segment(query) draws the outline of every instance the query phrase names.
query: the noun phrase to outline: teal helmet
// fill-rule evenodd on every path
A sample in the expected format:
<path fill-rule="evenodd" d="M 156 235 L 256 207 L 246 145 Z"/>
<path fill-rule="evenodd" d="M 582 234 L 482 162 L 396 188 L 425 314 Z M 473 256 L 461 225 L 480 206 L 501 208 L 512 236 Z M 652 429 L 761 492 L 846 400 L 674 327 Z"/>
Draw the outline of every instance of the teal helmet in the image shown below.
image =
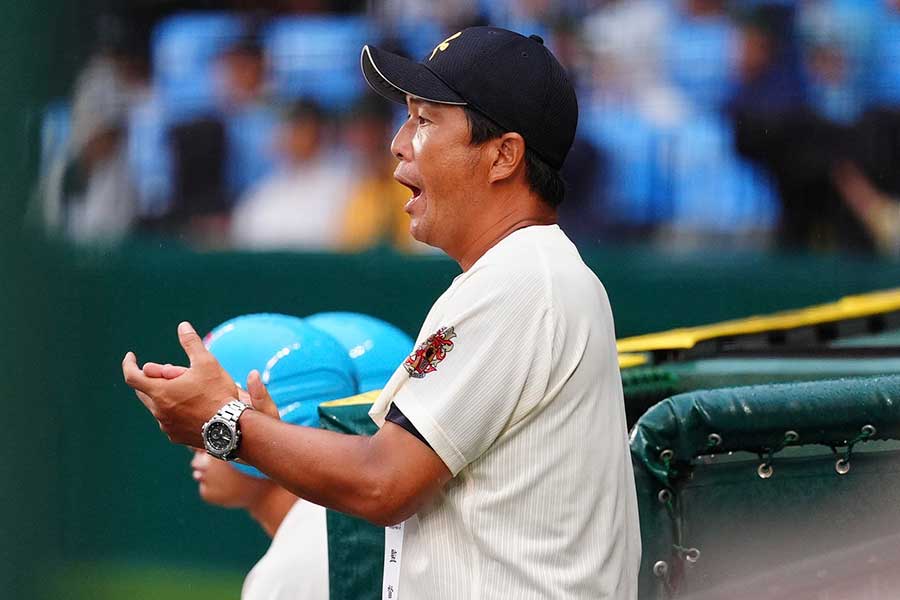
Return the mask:
<path fill-rule="evenodd" d="M 313 315 L 306 318 L 306 322 L 330 335 L 344 347 L 354 366 L 359 386 L 359 393 L 382 389 L 394 372 L 413 350 L 414 341 L 401 330 L 387 322 L 364 314 L 345 312 L 328 312 Z"/>
<path fill-rule="evenodd" d="M 205 345 L 239 386 L 245 389 L 248 375 L 254 369 L 258 371 L 284 422 L 314 427 L 318 426 L 318 406 L 321 402 L 351 396 L 358 392 L 353 364 L 342 345 L 325 332 L 306 323 L 300 318 L 278 314 L 250 314 L 226 321 L 210 332 L 204 339 Z M 255 468 L 237 463 L 230 463 L 241 472 L 257 477 L 266 477 Z"/>

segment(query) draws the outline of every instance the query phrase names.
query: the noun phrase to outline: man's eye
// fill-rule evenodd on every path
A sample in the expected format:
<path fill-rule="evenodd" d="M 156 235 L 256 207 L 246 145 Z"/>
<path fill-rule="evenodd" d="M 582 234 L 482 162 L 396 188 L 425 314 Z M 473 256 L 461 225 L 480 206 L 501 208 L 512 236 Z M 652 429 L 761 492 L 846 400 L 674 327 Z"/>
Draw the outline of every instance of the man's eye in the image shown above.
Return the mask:
<path fill-rule="evenodd" d="M 419 125 L 423 125 L 431 122 L 427 119 L 421 116 L 419 116 L 418 119 L 418 123 Z"/>

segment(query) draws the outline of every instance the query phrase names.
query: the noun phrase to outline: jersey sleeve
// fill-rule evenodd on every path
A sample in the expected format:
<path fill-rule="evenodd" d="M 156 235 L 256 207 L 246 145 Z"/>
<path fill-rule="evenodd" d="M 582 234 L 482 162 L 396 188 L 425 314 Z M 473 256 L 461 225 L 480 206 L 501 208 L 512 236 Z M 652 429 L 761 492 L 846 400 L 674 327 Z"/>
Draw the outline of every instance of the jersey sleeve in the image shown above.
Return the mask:
<path fill-rule="evenodd" d="M 546 391 L 550 369 L 552 338 L 552 312 L 545 283 L 537 272 L 527 270 L 523 273 L 510 272 L 498 265 L 482 269 L 470 275 L 447 301 L 435 331 L 425 337 L 403 365 L 409 377 L 399 386 L 391 399 L 440 457 L 454 476 L 467 465 L 480 457 L 506 429 L 513 426 L 534 407 Z"/>

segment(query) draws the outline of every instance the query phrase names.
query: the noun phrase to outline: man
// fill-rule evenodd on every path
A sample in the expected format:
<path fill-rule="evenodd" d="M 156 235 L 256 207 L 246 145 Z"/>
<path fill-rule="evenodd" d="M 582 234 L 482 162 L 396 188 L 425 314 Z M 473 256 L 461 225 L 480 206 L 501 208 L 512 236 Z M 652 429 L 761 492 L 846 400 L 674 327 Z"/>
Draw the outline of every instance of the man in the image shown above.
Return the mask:
<path fill-rule="evenodd" d="M 558 173 L 576 132 L 577 108 L 574 91 L 560 65 L 540 40 L 497 28 L 475 27 L 450 36 L 419 64 L 368 46 L 362 50 L 363 72 L 375 91 L 407 104 L 410 114 L 392 142 L 392 152 L 401 161 L 394 176 L 414 193 L 406 206 L 415 238 L 446 251 L 463 270 L 428 314 L 412 354 L 392 376 L 370 413 L 381 428 L 371 439 L 295 427 L 231 402 L 237 392 L 186 322 L 179 325 L 179 337 L 192 366 L 176 380 L 159 380 L 160 364 L 138 365 L 132 352 L 123 361 L 123 374 L 172 441 L 198 447 L 205 443 L 217 455 L 247 461 L 302 498 L 387 526 L 383 598 L 413 600 L 447 598 L 635 599 L 640 552 L 637 510 L 611 312 L 604 288 L 554 222 L 564 189 Z M 200 427 L 216 413 L 204 435 Z"/>
<path fill-rule="evenodd" d="M 236 383 L 248 381 L 248 390 L 255 401 L 261 401 L 259 390 L 264 380 L 280 418 L 286 423 L 313 426 L 318 424 L 317 406 L 321 402 L 357 393 L 354 368 L 344 348 L 328 334 L 296 317 L 274 314 L 252 314 L 229 320 L 214 329 L 205 339 L 206 346 Z M 295 496 L 252 467 L 220 461 L 203 451 L 195 450 L 191 465 L 202 499 L 213 505 L 246 510 L 272 540 L 270 547 L 246 577 L 241 594 L 243 600 L 289 600 L 329 598 L 328 546 L 325 509 Z"/>

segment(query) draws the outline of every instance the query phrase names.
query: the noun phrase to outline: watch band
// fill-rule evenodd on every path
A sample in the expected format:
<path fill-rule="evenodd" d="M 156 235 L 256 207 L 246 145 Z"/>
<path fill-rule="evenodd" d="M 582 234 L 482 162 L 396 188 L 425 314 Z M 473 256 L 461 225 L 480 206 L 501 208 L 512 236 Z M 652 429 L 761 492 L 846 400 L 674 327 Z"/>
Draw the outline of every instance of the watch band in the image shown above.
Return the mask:
<path fill-rule="evenodd" d="M 220 416 L 232 422 L 236 425 L 242 413 L 248 409 L 253 409 L 250 405 L 238 400 L 232 400 L 219 409 L 216 416 Z"/>

